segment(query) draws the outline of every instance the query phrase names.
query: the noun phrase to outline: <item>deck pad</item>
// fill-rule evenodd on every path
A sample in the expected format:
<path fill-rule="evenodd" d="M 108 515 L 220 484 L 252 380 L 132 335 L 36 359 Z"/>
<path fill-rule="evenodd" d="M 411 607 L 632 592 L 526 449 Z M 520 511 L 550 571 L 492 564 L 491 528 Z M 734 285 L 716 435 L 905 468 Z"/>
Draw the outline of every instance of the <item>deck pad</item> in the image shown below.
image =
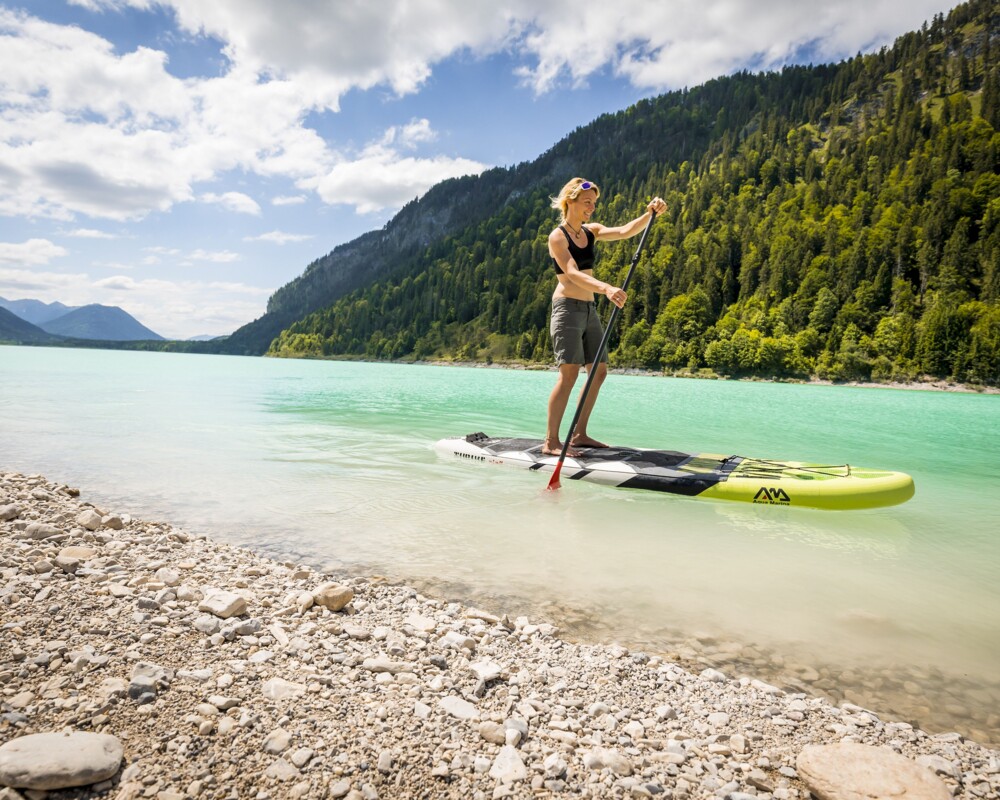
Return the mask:
<path fill-rule="evenodd" d="M 861 509 L 894 505 L 908 500 L 915 491 L 910 475 L 894 471 L 771 459 L 757 459 L 739 456 L 613 446 L 605 448 L 576 448 L 581 455 L 565 458 L 560 476 L 570 480 L 588 481 L 625 488 L 650 490 L 706 499 L 730 500 L 772 505 L 798 506 L 831 509 Z M 548 474 L 554 470 L 559 457 L 542 453 L 542 439 L 491 437 L 482 432 L 461 437 L 443 439 L 435 445 L 440 453 L 469 461 L 519 467 Z"/>

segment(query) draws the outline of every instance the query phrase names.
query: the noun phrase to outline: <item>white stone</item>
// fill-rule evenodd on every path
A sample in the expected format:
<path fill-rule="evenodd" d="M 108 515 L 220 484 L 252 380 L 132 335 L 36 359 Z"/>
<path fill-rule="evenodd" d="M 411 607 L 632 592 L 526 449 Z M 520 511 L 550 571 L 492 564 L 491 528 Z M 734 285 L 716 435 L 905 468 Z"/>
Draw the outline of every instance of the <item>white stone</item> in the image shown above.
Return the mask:
<path fill-rule="evenodd" d="M 490 769 L 489 776 L 503 783 L 510 783 L 515 781 L 524 780 L 527 776 L 527 769 L 519 753 L 515 747 L 506 745 L 501 748 Z"/>
<path fill-rule="evenodd" d="M 457 631 L 448 631 L 440 640 L 441 644 L 447 647 L 452 647 L 458 649 L 463 649 L 474 650 L 476 646 L 475 640 Z"/>
<path fill-rule="evenodd" d="M 74 559 L 81 561 L 85 561 L 91 558 L 97 554 L 97 550 L 91 547 L 85 546 L 69 546 L 61 549 L 58 554 L 59 557 Z"/>
<path fill-rule="evenodd" d="M 495 744 L 501 745 L 505 744 L 505 731 L 502 725 L 492 721 L 484 721 L 479 726 L 479 732 L 481 737 L 488 742 Z"/>
<path fill-rule="evenodd" d="M 160 582 L 169 587 L 174 587 L 179 585 L 181 581 L 181 577 L 178 571 L 165 567 L 157 570 L 154 574 L 154 580 Z"/>
<path fill-rule="evenodd" d="M 804 747 L 796 761 L 797 773 L 818 800 L 914 800 L 950 800 L 952 795 L 945 784 L 929 769 L 917 764 L 887 747 L 877 747 L 847 742 L 832 745 L 812 745 Z"/>
<path fill-rule="evenodd" d="M 93 531 L 98 530 L 101 526 L 102 516 L 92 509 L 86 509 L 76 517 L 76 522 L 80 525 L 88 530 Z"/>
<path fill-rule="evenodd" d="M 272 700 L 280 701 L 300 696 L 305 693 L 307 687 L 303 684 L 292 682 L 279 678 L 272 678 L 263 684 L 262 691 L 265 697 Z"/>
<path fill-rule="evenodd" d="M 264 752 L 275 755 L 279 754 L 289 747 L 291 740 L 291 734 L 287 731 L 281 728 L 277 728 L 269 733 L 266 737 L 262 746 Z"/>
<path fill-rule="evenodd" d="M 50 790 L 91 785 L 108 779 L 117 772 L 123 757 L 123 749 L 119 740 L 111 735 L 81 732 L 63 733 L 54 732 L 28 735 L 13 739 L 0 746 L 0 785 L 16 788 Z"/>
<path fill-rule="evenodd" d="M 468 666 L 477 676 L 482 681 L 487 682 L 499 678 L 503 671 L 502 667 L 494 662 L 486 660 L 472 663 Z"/>
<path fill-rule="evenodd" d="M 0 506 L 0 520 L 7 521 L 14 519 L 20 514 L 21 508 L 16 504 L 9 504 Z"/>
<path fill-rule="evenodd" d="M 583 758 L 584 764 L 588 769 L 595 770 L 608 769 L 619 776 L 630 776 L 633 772 L 633 765 L 628 759 L 616 750 L 597 747 L 584 754 Z"/>
<path fill-rule="evenodd" d="M 439 706 L 448 714 L 458 719 L 467 720 L 479 720 L 479 712 L 476 706 L 469 702 L 452 694 L 439 700 Z"/>
<path fill-rule="evenodd" d="M 438 625 L 434 619 L 414 613 L 407 616 L 404 620 L 404 624 L 409 625 L 418 631 L 428 633 L 434 631 Z"/>
<path fill-rule="evenodd" d="M 247 600 L 241 596 L 231 592 L 218 589 L 207 593 L 198 606 L 198 610 L 207 612 L 224 619 L 241 615 L 247 611 Z"/>
<path fill-rule="evenodd" d="M 414 664 L 406 662 L 396 662 L 383 654 L 376 657 L 363 659 L 362 668 L 375 673 L 387 673 L 394 674 L 404 672 L 413 672 L 415 668 Z"/>

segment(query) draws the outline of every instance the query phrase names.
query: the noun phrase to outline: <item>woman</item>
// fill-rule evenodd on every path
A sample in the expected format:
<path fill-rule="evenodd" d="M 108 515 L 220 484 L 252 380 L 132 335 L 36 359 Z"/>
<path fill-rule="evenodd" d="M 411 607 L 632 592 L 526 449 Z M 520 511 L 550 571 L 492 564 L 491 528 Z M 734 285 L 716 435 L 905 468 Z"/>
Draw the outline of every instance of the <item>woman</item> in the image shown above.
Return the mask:
<path fill-rule="evenodd" d="M 591 369 L 604 333 L 595 308 L 594 292 L 602 293 L 620 309 L 628 297 L 622 289 L 593 277 L 594 242 L 619 240 L 634 237 L 645 228 L 651 212 L 662 213 L 667 207 L 660 197 L 652 199 L 643 215 L 620 227 L 606 227 L 590 220 L 600 193 L 595 183 L 575 177 L 567 183 L 552 201 L 552 207 L 561 212 L 561 224 L 549 234 L 548 247 L 558 282 L 554 292 L 550 329 L 559 377 L 549 399 L 547 430 L 542 452 L 559 456 L 562 446 L 558 431 L 581 365 Z M 582 409 L 576 430 L 566 454 L 570 456 L 580 455 L 577 447 L 607 447 L 587 434 L 587 425 L 601 385 L 607 373 L 607 356 L 605 352 Z"/>

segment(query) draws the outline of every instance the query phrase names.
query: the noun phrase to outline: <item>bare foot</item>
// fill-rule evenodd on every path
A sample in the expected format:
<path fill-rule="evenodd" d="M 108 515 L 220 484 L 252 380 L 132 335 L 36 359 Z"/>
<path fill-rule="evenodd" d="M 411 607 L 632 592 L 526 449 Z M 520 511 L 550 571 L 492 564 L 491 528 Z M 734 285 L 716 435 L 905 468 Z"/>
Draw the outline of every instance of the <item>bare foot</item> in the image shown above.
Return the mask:
<path fill-rule="evenodd" d="M 602 448 L 608 447 L 607 444 L 600 442 L 585 434 L 582 435 L 578 434 L 573 437 L 571 445 L 579 447 Z"/>
<path fill-rule="evenodd" d="M 549 455 L 560 456 L 562 453 L 562 444 L 558 442 L 551 446 L 546 442 L 543 446 L 541 452 L 544 454 Z M 577 457 L 581 454 L 571 445 L 567 450 L 566 455 L 569 457 Z"/>

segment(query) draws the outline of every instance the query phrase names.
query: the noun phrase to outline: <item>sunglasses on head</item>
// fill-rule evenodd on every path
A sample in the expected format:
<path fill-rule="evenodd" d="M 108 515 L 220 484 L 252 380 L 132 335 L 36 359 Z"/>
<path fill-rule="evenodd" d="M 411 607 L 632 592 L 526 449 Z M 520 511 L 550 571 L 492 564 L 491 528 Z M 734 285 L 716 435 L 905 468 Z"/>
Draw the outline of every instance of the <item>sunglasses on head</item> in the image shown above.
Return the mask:
<path fill-rule="evenodd" d="M 592 182 L 588 181 L 583 181 L 579 186 L 580 191 L 585 191 L 591 189 L 596 187 Z"/>

